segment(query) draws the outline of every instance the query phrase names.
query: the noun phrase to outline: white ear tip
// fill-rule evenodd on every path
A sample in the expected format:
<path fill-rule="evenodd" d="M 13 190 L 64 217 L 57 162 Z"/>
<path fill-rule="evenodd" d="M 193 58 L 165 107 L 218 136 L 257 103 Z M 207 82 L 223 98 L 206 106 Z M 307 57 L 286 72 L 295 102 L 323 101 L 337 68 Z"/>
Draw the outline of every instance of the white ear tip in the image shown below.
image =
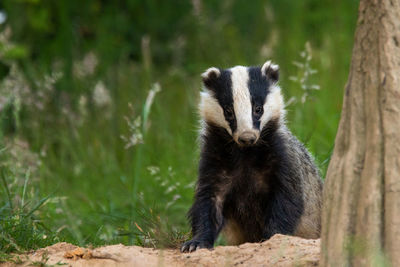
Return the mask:
<path fill-rule="evenodd" d="M 214 67 L 212 67 L 208 69 L 201 75 L 203 79 L 210 77 L 210 74 L 213 73 L 214 73 L 216 77 L 219 77 L 220 75 L 220 70 Z"/>
<path fill-rule="evenodd" d="M 261 69 L 262 71 L 262 73 L 267 73 L 265 72 L 269 69 L 273 69 L 271 70 L 275 71 L 279 70 L 279 66 L 271 62 L 273 61 L 269 60 L 266 62 L 265 62 Z"/>

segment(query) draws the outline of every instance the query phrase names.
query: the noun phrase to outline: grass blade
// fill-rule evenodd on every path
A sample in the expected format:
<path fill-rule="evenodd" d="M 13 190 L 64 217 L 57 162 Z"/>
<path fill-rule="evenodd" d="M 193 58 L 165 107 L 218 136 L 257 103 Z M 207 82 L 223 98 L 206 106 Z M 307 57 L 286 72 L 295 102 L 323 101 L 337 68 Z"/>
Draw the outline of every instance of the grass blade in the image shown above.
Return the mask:
<path fill-rule="evenodd" d="M 25 217 L 29 217 L 44 204 L 50 197 L 50 195 L 40 200 L 33 208 L 29 213 L 25 215 Z"/>
<path fill-rule="evenodd" d="M 22 194 L 21 207 L 22 208 L 24 207 L 24 203 L 26 191 L 27 185 L 30 175 L 30 169 L 28 169 L 25 176 L 25 180 Z"/>
<path fill-rule="evenodd" d="M 1 178 L 3 182 L 8 199 L 10 209 L 13 210 L 13 206 L 11 196 L 5 176 L 6 176 L 4 168 L 2 168 L 1 173 Z"/>

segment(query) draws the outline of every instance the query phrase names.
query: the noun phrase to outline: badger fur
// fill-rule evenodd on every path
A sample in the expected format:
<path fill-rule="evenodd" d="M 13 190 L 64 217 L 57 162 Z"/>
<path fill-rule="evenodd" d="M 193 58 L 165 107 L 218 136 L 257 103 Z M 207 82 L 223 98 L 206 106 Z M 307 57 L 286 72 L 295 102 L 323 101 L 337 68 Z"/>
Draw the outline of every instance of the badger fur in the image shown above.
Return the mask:
<path fill-rule="evenodd" d="M 306 149 L 292 134 L 285 125 L 285 115 L 284 102 L 278 82 L 279 74 L 279 67 L 269 61 L 261 67 L 248 67 L 238 66 L 228 69 L 209 68 L 202 76 L 204 86 L 199 107 L 202 128 L 200 133 L 201 149 L 199 172 L 194 203 L 188 214 L 192 229 L 193 238 L 182 245 L 181 252 L 190 252 L 200 248 L 211 248 L 220 232 L 224 232 L 228 244 L 237 245 L 246 242 L 259 242 L 268 239 L 276 233 L 300 236 L 304 238 L 318 238 L 320 234 L 320 217 L 322 201 L 322 181 L 312 158 Z"/>

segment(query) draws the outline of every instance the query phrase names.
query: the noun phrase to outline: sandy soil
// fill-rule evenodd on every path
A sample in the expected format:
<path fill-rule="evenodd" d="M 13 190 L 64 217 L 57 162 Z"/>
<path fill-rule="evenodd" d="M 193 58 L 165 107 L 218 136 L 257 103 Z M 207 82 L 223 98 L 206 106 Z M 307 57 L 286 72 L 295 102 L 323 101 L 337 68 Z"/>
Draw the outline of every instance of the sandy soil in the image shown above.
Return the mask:
<path fill-rule="evenodd" d="M 262 243 L 248 243 L 237 246 L 219 246 L 212 250 L 202 249 L 189 254 L 184 254 L 172 249 L 160 250 L 135 246 L 114 245 L 91 249 L 79 248 L 73 245 L 66 243 L 58 243 L 53 245 L 19 257 L 22 261 L 18 266 L 28 266 L 34 264 L 38 267 L 40 262 L 49 265 L 64 263 L 60 266 L 147 266 L 183 266 L 187 267 L 192 266 L 318 266 L 320 245 L 320 240 L 308 240 L 300 238 L 281 235 L 275 235 L 269 240 Z M 12 262 L 0 264 L 2 266 L 14 266 L 18 265 Z"/>

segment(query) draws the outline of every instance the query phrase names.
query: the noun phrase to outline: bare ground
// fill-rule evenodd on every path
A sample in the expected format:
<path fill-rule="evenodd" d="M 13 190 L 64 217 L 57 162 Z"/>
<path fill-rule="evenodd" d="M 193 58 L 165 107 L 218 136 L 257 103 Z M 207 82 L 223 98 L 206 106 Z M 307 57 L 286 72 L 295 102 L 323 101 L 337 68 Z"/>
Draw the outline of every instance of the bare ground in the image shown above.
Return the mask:
<path fill-rule="evenodd" d="M 270 239 L 262 243 L 246 243 L 239 246 L 221 246 L 217 247 L 212 250 L 202 249 L 189 254 L 184 254 L 177 250 L 169 249 L 162 250 L 133 246 L 115 245 L 100 247 L 92 250 L 78 247 L 67 243 L 58 243 L 25 255 L 19 255 L 20 262 L 17 264 L 11 262 L 0 264 L 2 266 L 44 266 L 66 264 L 62 266 L 147 266 L 183 266 L 187 267 L 192 266 L 318 266 L 320 255 L 320 240 L 309 240 L 295 237 L 280 235 L 275 235 Z"/>

